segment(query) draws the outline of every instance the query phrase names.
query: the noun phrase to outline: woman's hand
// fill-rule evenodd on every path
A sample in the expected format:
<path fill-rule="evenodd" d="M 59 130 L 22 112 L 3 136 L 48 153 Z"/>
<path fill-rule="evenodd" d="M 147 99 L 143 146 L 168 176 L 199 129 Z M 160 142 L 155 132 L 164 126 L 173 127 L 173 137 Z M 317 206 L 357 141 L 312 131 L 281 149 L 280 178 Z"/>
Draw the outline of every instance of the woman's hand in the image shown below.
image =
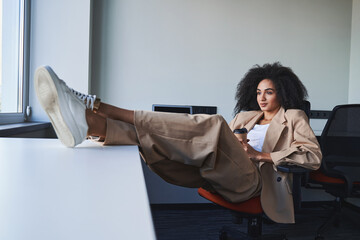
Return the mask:
<path fill-rule="evenodd" d="M 251 160 L 258 162 L 266 162 L 273 163 L 272 159 L 271 158 L 270 153 L 265 153 L 256 151 L 253 147 L 246 142 L 240 141 L 245 151 L 248 155 Z"/>
<path fill-rule="evenodd" d="M 257 161 L 260 161 L 260 155 L 261 153 L 257 151 L 251 146 L 246 142 L 246 143 L 242 141 L 241 142 L 241 143 L 245 151 L 248 155 L 250 159 Z"/>

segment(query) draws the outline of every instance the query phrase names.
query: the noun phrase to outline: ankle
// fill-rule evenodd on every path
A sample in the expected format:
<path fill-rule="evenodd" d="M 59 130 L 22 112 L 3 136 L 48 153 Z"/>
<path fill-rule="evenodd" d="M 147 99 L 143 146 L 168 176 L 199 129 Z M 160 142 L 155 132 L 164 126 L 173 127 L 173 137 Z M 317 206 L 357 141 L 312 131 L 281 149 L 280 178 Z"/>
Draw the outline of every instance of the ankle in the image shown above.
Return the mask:
<path fill-rule="evenodd" d="M 86 119 L 88 126 L 88 130 L 87 134 L 88 136 L 92 136 L 105 137 L 106 135 L 106 119 L 93 112 L 92 110 L 88 109 L 86 109 L 85 116 L 86 114 Z"/>

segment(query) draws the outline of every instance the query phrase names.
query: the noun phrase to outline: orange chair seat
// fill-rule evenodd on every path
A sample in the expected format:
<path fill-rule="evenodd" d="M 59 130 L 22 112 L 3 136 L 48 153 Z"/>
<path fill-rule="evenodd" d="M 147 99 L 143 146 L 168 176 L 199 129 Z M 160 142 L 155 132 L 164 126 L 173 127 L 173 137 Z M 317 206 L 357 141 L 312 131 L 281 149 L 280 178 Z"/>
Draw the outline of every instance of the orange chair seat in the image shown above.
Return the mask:
<path fill-rule="evenodd" d="M 318 182 L 325 183 L 343 184 L 345 184 L 345 180 L 338 178 L 327 176 L 318 170 L 310 172 L 309 176 L 310 178 L 311 179 Z M 360 184 L 360 182 L 355 182 L 352 184 L 356 184 L 356 185 Z"/>
<path fill-rule="evenodd" d="M 227 201 L 222 197 L 218 194 L 214 193 L 212 193 L 202 188 L 199 188 L 198 191 L 199 195 L 200 195 L 208 200 L 228 209 L 230 209 L 239 212 L 251 214 L 262 214 L 263 212 L 261 205 L 260 196 L 255 197 L 240 203 L 232 203 Z"/>

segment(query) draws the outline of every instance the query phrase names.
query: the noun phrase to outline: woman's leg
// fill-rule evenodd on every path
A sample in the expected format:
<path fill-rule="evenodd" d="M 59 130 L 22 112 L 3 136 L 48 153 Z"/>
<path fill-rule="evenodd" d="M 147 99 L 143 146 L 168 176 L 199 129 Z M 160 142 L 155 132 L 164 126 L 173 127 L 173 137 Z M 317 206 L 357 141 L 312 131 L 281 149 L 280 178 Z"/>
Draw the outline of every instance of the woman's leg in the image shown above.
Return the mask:
<path fill-rule="evenodd" d="M 117 120 L 125 122 L 130 124 L 134 124 L 134 111 L 120 108 L 116 107 L 112 105 L 101 102 L 98 109 L 94 110 L 94 112 L 98 114 L 104 118 L 110 118 L 114 120 Z"/>
<path fill-rule="evenodd" d="M 105 145 L 122 145 L 132 144 L 139 145 L 139 149 L 143 158 L 151 169 L 166 181 L 173 184 L 188 187 L 200 187 L 209 182 L 213 189 L 230 201 L 242 201 L 251 197 L 259 191 L 261 185 L 257 168 L 252 163 L 229 128 L 225 120 L 218 116 L 194 115 L 149 112 L 139 111 L 135 112 L 119 108 L 106 104 L 101 104 L 102 106 L 97 113 L 87 110 L 86 115 L 89 127 L 88 134 L 105 137 Z M 109 118 L 110 116 L 123 119 L 128 117 L 128 122 Z"/>
<path fill-rule="evenodd" d="M 150 168 L 165 180 L 173 184 L 188 187 L 198 187 L 203 186 L 206 182 L 210 184 L 214 190 L 230 201 L 235 202 L 243 201 L 259 193 L 261 186 L 260 176 L 257 168 L 249 158 L 232 132 L 225 120 L 220 115 L 194 115 L 140 111 L 135 111 L 135 126 L 141 153 Z"/>
<path fill-rule="evenodd" d="M 105 145 L 140 145 L 137 137 L 136 130 L 134 125 L 123 121 L 117 120 L 112 119 L 107 117 L 103 114 L 99 114 L 93 111 L 94 110 L 87 109 L 85 113 L 88 128 L 87 135 L 92 136 L 100 137 L 99 140 L 103 140 Z M 128 113 L 132 111 L 125 110 Z"/>
<path fill-rule="evenodd" d="M 108 121 L 114 120 L 116 121 L 120 121 L 124 124 L 121 124 L 124 131 L 118 132 L 123 136 L 125 131 L 130 132 L 135 132 L 134 123 L 134 111 L 120 108 L 99 101 L 99 105 L 92 110 L 88 109 L 86 111 L 86 120 L 88 124 L 88 136 L 95 136 L 100 137 L 100 140 L 105 140 L 106 136 Z M 128 144 L 129 141 L 132 144 L 137 144 L 138 142 L 134 136 L 135 135 L 130 133 L 131 137 L 130 141 L 125 140 L 121 137 L 119 144 Z M 108 143 L 111 142 L 110 144 L 115 144 L 111 141 L 108 141 Z M 127 126 L 128 123 L 132 126 Z"/>

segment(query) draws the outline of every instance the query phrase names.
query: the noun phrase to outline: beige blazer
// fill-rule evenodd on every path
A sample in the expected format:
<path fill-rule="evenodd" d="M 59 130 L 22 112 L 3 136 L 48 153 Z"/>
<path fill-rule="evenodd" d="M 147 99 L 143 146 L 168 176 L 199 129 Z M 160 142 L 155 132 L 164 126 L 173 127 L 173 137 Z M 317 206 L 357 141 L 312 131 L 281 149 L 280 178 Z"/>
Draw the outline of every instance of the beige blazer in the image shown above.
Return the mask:
<path fill-rule="evenodd" d="M 292 174 L 284 173 L 277 171 L 276 166 L 283 164 L 292 164 L 297 165 L 314 170 L 319 168 L 321 163 L 322 155 L 319 144 L 314 133 L 309 125 L 307 115 L 301 110 L 290 109 L 285 111 L 282 107 L 272 120 L 266 134 L 263 146 L 262 151 L 270 154 L 274 164 L 262 162 L 259 165 L 262 180 L 261 201 L 262 207 L 267 216 L 276 222 L 285 223 L 295 223 L 292 193 Z M 249 132 L 264 114 L 260 111 L 249 111 L 237 114 L 235 118 L 231 121 L 229 125 L 232 130 L 245 127 Z"/>

